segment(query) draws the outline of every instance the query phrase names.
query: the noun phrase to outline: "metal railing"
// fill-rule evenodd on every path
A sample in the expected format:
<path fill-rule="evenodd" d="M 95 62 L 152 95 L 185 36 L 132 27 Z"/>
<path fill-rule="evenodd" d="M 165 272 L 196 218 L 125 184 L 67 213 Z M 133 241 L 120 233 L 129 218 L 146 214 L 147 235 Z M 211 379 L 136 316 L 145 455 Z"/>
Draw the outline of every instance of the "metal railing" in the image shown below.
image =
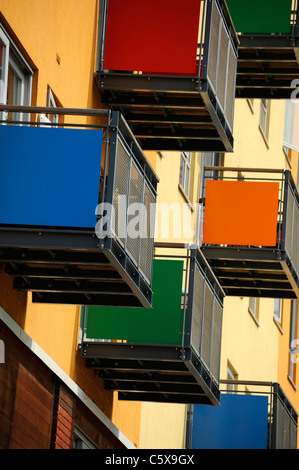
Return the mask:
<path fill-rule="evenodd" d="M 276 249 L 283 250 L 287 248 L 290 253 L 294 252 L 293 245 L 295 242 L 292 233 L 293 218 L 298 218 L 297 209 L 299 202 L 299 194 L 291 174 L 288 170 L 255 168 L 217 167 L 205 167 L 203 181 L 203 194 L 205 194 L 206 184 L 207 179 L 211 179 L 211 176 L 206 176 L 209 172 L 213 171 L 213 179 L 219 180 L 242 181 L 279 182 L 279 194 L 277 218 L 277 228 Z M 204 215 L 203 217 L 202 226 L 204 222 Z M 228 177 L 226 173 L 231 173 Z M 202 233 L 203 227 L 200 228 Z M 264 173 L 268 176 L 263 176 Z M 293 207 L 296 208 L 293 212 Z M 252 176 L 249 175 L 251 172 Z"/>
<path fill-rule="evenodd" d="M 160 260 L 183 260 L 183 265 L 181 295 L 181 322 L 178 333 L 181 337 L 181 344 L 172 345 L 181 347 L 183 360 L 191 355 L 188 351 L 192 350 L 204 376 L 212 378 L 213 382 L 218 384 L 220 371 L 222 324 L 223 305 L 224 293 L 222 289 L 201 252 L 194 246 L 182 243 L 156 243 L 154 258 Z M 85 332 L 88 316 L 88 309 L 82 310 L 83 328 L 82 344 L 86 341 L 90 341 Z M 93 342 L 103 343 L 117 340 L 122 343 L 127 341 L 119 337 L 109 338 L 92 338 Z M 161 326 L 164 321 L 158 320 Z M 156 328 L 160 327 L 158 322 Z"/>
<path fill-rule="evenodd" d="M 197 71 L 190 77 L 198 83 L 197 91 L 202 91 L 202 80 L 208 80 L 209 84 L 207 91 L 216 95 L 219 107 L 221 111 L 226 117 L 231 131 L 233 126 L 234 105 L 235 93 L 237 61 L 238 40 L 225 0 L 202 0 L 200 5 L 199 28 L 199 41 L 197 45 L 196 67 Z M 109 8 L 108 0 L 104 0 L 101 4 L 99 19 L 98 52 L 97 55 L 98 72 L 100 76 L 107 73 L 112 74 L 122 74 L 127 78 L 128 74 L 152 76 L 151 74 L 141 70 L 121 71 L 106 70 L 104 67 L 105 55 L 105 43 L 107 23 L 107 16 Z M 157 77 L 178 78 L 181 74 L 167 74 L 166 70 L 164 75 L 163 73 L 153 74 Z M 172 88 L 169 81 L 169 89 Z"/>
<path fill-rule="evenodd" d="M 7 125 L 38 127 L 97 129 L 103 130 L 103 142 L 98 205 L 107 204 L 102 208 L 106 211 L 109 206 L 112 211 L 108 217 L 104 217 L 106 213 L 95 207 L 98 221 L 95 228 L 96 233 L 100 241 L 101 248 L 105 248 L 105 238 L 113 238 L 126 253 L 149 285 L 151 281 L 152 261 L 154 237 L 154 220 L 152 216 L 151 205 L 155 203 L 157 183 L 158 179 L 133 135 L 122 116 L 119 112 L 103 109 L 91 109 L 4 105 L 0 105 L 0 124 Z M 131 238 L 127 228 L 130 216 L 129 205 L 136 202 L 144 210 L 139 219 L 139 231 Z M 42 114 L 46 116 L 57 115 L 61 118 L 54 124 L 48 119 L 41 122 L 38 117 Z M 123 229 L 118 223 L 120 219 L 124 221 Z M 12 115 L 14 119 L 7 119 L 8 112 Z M 119 207 L 119 196 L 122 197 L 122 205 Z M 105 219 L 105 230 L 102 238 L 103 227 Z M 77 118 L 69 119 L 69 115 Z"/>
<path fill-rule="evenodd" d="M 217 384 L 219 380 L 221 352 L 222 323 L 223 307 L 223 300 L 225 295 L 219 283 L 201 252 L 196 246 L 180 244 L 164 243 L 155 243 L 155 248 L 185 248 L 186 252 L 185 258 L 183 284 L 182 289 L 182 351 L 186 348 L 191 348 L 206 370 Z M 155 257 L 160 257 L 169 258 L 170 254 L 159 254 L 155 253 Z M 172 257 L 178 258 L 177 254 Z"/>
<path fill-rule="evenodd" d="M 225 2 L 217 0 L 210 2 L 205 2 L 203 8 L 207 8 L 202 26 L 204 40 L 203 44 L 199 44 L 199 50 L 203 52 L 198 59 L 200 65 L 199 70 L 199 79 L 207 79 L 218 100 L 220 108 L 226 117 L 231 130 L 233 126 L 236 79 L 238 47 L 238 42 L 235 30 L 233 25 Z"/>
<path fill-rule="evenodd" d="M 248 394 L 264 396 L 268 396 L 268 430 L 267 449 L 297 449 L 297 439 L 298 417 L 298 413 L 290 402 L 281 386 L 277 382 L 261 381 L 228 380 L 220 379 L 220 385 L 230 385 L 236 387 L 231 393 L 236 394 Z M 243 386 L 246 387 L 246 391 L 241 391 L 239 387 Z M 222 393 L 228 393 L 226 389 L 221 390 Z"/>
<path fill-rule="evenodd" d="M 283 214 L 282 235 L 284 242 L 284 246 L 289 258 L 289 259 L 293 266 L 294 273 L 298 280 L 299 264 L 299 193 L 290 172 L 286 172 L 285 175 L 284 204 Z"/>

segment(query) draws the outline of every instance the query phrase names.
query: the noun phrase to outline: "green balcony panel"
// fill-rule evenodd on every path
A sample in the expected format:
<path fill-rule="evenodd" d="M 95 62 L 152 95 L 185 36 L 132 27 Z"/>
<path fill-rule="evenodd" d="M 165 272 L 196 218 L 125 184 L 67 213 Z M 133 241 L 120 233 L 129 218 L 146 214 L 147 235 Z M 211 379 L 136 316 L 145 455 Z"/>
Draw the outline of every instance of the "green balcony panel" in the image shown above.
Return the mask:
<path fill-rule="evenodd" d="M 235 29 L 237 33 L 250 34 L 281 34 L 286 35 L 291 34 L 291 14 L 292 0 L 226 0 L 233 22 Z"/>
<path fill-rule="evenodd" d="M 243 98 L 290 99 L 296 91 L 296 86 L 299 73 L 299 5 L 291 0 L 227 0 L 227 5 L 239 40 L 236 83 L 236 98 Z"/>
<path fill-rule="evenodd" d="M 89 307 L 87 313 L 86 334 L 87 338 L 97 339 L 106 338 L 134 343 L 180 345 L 182 340 L 181 334 L 183 313 L 181 307 L 183 272 L 183 261 L 154 260 L 153 265 L 153 279 L 152 288 L 154 293 L 153 299 L 152 309 L 129 308 L 97 307 Z"/>
<path fill-rule="evenodd" d="M 82 307 L 82 311 L 84 332 L 81 347 L 82 356 L 86 358 L 86 367 L 98 370 L 100 376 L 104 381 L 106 390 L 118 390 L 120 400 L 149 401 L 171 403 L 197 403 L 213 405 L 219 405 L 220 397 L 219 384 L 223 299 L 224 294 L 201 252 L 195 248 L 188 248 L 185 255 L 174 255 L 167 260 L 167 255 L 155 255 L 153 267 L 153 309 L 111 308 Z"/>

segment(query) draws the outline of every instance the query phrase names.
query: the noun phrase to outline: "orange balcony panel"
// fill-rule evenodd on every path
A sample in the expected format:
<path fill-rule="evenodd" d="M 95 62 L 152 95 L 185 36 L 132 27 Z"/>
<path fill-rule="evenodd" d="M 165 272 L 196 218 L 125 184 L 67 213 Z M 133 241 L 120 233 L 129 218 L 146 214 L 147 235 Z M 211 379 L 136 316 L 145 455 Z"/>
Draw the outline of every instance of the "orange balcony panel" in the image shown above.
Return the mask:
<path fill-rule="evenodd" d="M 206 185 L 205 214 L 204 218 L 203 235 L 203 244 L 259 246 L 269 247 L 276 246 L 279 193 L 279 182 L 236 181 L 214 180 L 207 180 Z"/>
<path fill-rule="evenodd" d="M 162 0 L 125 0 L 109 0 L 109 6 L 107 19 L 106 42 L 105 46 L 106 50 L 104 65 L 105 69 L 128 71 L 147 71 L 151 73 L 196 74 L 196 58 L 199 23 L 198 22 L 201 0 Z"/>

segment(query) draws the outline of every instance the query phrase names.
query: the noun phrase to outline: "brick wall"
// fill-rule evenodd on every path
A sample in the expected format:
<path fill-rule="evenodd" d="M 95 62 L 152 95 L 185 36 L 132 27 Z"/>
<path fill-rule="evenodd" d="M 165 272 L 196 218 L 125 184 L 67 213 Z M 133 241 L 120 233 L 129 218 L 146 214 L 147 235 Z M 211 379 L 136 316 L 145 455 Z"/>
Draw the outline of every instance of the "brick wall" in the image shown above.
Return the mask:
<path fill-rule="evenodd" d="M 51 448 L 56 449 L 72 449 L 73 447 L 76 405 L 76 399 L 59 381 L 56 385 L 54 403 L 52 429 L 52 435 Z"/>

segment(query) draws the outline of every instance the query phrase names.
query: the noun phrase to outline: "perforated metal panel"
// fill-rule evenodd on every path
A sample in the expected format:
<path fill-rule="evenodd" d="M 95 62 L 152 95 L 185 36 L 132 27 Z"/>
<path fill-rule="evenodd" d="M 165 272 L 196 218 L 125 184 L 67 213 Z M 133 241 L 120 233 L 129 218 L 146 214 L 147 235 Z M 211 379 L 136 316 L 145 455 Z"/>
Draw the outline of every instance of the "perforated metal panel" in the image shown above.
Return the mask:
<path fill-rule="evenodd" d="M 195 272 L 194 289 L 192 314 L 191 337 L 191 345 L 194 350 L 200 355 L 201 351 L 202 323 L 203 313 L 203 301 L 204 297 L 205 283 L 204 279 L 200 271 L 197 266 Z"/>
<path fill-rule="evenodd" d="M 275 396 L 276 408 L 276 416 L 274 416 L 276 427 L 276 436 L 275 449 L 297 449 L 297 426 L 295 421 L 290 412 L 289 408 L 283 401 L 279 396 Z"/>
<path fill-rule="evenodd" d="M 154 239 L 154 208 L 155 198 L 150 189 L 147 183 L 145 181 L 144 194 L 144 205 L 143 224 L 141 236 L 140 250 L 141 254 L 140 261 L 140 269 L 146 279 L 151 279 L 152 267 L 152 259 Z"/>
<path fill-rule="evenodd" d="M 211 373 L 218 382 L 220 378 L 220 370 L 221 348 L 222 325 L 222 321 L 223 309 L 215 298 L 214 304 L 213 327 L 213 332 L 212 345 L 213 345 L 211 353 L 211 367 L 210 365 Z"/>
<path fill-rule="evenodd" d="M 127 200 L 130 168 L 130 155 L 129 155 L 120 139 L 117 140 L 116 155 L 116 162 L 115 167 L 114 182 L 113 203 L 115 219 L 114 220 L 114 225 L 113 229 L 116 236 L 122 245 L 123 246 L 125 245 L 126 231 L 126 211 L 127 201 L 125 207 L 122 207 L 120 198 L 124 198 Z"/>
<path fill-rule="evenodd" d="M 128 228 L 126 244 L 127 251 L 130 256 L 137 266 L 139 266 L 140 240 L 142 231 L 141 223 L 142 213 L 140 210 L 143 202 L 143 198 L 144 180 L 135 163 L 132 160 L 131 165 L 130 182 L 129 197 L 129 201 Z"/>
<path fill-rule="evenodd" d="M 280 401 L 278 401 L 277 406 L 276 425 L 276 448 L 281 449 L 283 449 L 283 430 L 284 412 L 283 407 Z"/>
<path fill-rule="evenodd" d="M 191 339 L 191 346 L 202 361 L 211 375 L 219 382 L 221 346 L 222 322 L 222 318 L 223 308 L 219 302 L 217 297 L 205 274 L 196 262 L 195 269 L 193 298 L 188 300 L 191 300 L 192 304 Z"/>
<path fill-rule="evenodd" d="M 299 227 L 299 209 L 298 202 L 290 185 L 288 186 L 287 209 L 286 234 L 285 244 L 286 250 L 297 272 L 299 267 L 298 259 L 299 239 L 298 241 Z"/>
<path fill-rule="evenodd" d="M 226 102 L 225 109 L 226 117 L 231 129 L 233 128 L 235 99 L 236 81 L 237 59 L 234 51 L 230 46 L 229 51 L 228 67 L 227 76 Z"/>
<path fill-rule="evenodd" d="M 297 200 L 294 200 L 293 221 L 293 229 L 292 250 L 292 260 L 295 267 L 296 271 L 298 271 L 298 263 L 297 259 L 298 253 L 298 230 L 299 214 L 298 205 L 296 201 Z"/>
<path fill-rule="evenodd" d="M 140 271 L 143 277 L 150 283 L 152 272 L 153 249 L 154 237 L 154 205 L 157 197 L 151 187 L 150 183 L 138 165 L 129 149 L 123 141 L 121 137 L 117 137 L 116 155 L 113 194 L 114 218 L 112 230 L 114 235 L 118 241 L 125 249 L 129 257 Z"/>
<path fill-rule="evenodd" d="M 220 28 L 220 46 L 218 52 L 218 59 L 217 82 L 217 96 L 224 111 L 225 108 L 226 86 L 228 59 L 229 39 L 224 27 L 223 21 L 221 21 Z"/>
<path fill-rule="evenodd" d="M 297 424 L 292 421 L 291 420 L 290 426 L 291 434 L 290 439 L 290 443 L 291 449 L 297 449 Z"/>
<path fill-rule="evenodd" d="M 210 370 L 211 352 L 211 348 L 213 347 L 212 342 L 213 313 L 214 301 L 213 294 L 206 284 L 205 287 L 204 305 L 203 324 L 203 329 L 204 333 L 202 337 L 202 347 L 201 349 L 202 353 L 201 357 L 208 369 Z"/>
<path fill-rule="evenodd" d="M 218 67 L 219 47 L 220 39 L 219 35 L 221 24 L 220 25 L 221 17 L 218 8 L 213 4 L 212 10 L 211 23 L 210 40 L 209 45 L 208 68 L 208 76 L 216 93 L 217 91 L 217 73 Z"/>
<path fill-rule="evenodd" d="M 213 2 L 212 6 L 211 25 L 208 58 L 208 65 L 207 74 L 211 84 L 213 87 L 218 100 L 227 119 L 229 125 L 232 130 L 233 123 L 236 77 L 237 57 L 232 42 L 216 2 Z"/>

